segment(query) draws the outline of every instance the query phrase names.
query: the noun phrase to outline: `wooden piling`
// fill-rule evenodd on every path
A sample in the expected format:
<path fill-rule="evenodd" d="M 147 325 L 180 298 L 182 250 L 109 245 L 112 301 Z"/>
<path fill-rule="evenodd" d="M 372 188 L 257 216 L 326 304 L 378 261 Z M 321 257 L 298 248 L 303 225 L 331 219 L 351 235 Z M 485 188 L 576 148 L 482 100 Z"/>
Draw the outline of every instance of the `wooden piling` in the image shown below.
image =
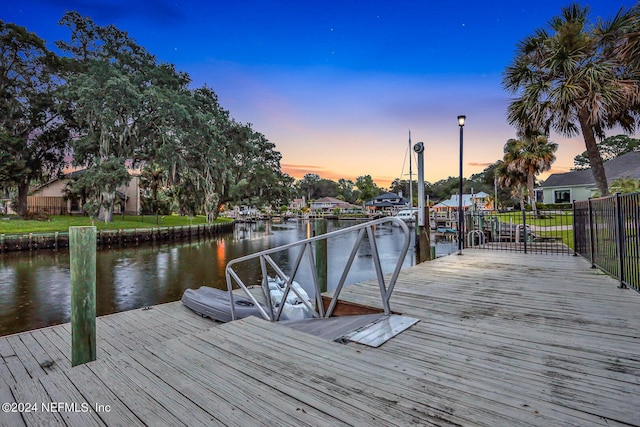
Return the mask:
<path fill-rule="evenodd" d="M 327 239 L 317 241 L 315 244 L 316 248 L 316 268 L 318 280 L 319 282 L 320 292 L 327 292 Z M 318 219 L 315 221 L 314 234 L 316 236 L 327 233 L 327 223 L 326 219 Z"/>
<path fill-rule="evenodd" d="M 70 268 L 71 284 L 71 324 L 72 346 L 72 366 L 96 360 L 96 232 L 96 226 L 69 227 Z"/>
<path fill-rule="evenodd" d="M 434 259 L 431 250 L 430 235 L 429 214 L 429 207 L 425 205 L 424 210 L 425 225 L 420 225 L 416 224 L 417 240 L 416 238 L 417 256 L 417 263 L 421 263 L 429 260 Z"/>

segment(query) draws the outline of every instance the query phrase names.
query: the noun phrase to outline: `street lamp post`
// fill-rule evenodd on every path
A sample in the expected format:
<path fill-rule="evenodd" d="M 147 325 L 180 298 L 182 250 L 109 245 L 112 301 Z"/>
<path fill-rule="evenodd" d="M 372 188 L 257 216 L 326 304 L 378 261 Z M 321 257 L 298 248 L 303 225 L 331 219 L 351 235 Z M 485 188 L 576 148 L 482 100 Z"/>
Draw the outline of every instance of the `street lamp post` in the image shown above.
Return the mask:
<path fill-rule="evenodd" d="M 460 132 L 459 162 L 459 190 L 458 231 L 458 251 L 457 255 L 462 255 L 463 241 L 464 236 L 463 229 L 464 225 L 463 218 L 464 218 L 463 211 L 463 203 L 462 199 L 463 195 L 463 128 L 466 120 L 466 116 L 462 115 L 458 115 L 458 121 Z"/>

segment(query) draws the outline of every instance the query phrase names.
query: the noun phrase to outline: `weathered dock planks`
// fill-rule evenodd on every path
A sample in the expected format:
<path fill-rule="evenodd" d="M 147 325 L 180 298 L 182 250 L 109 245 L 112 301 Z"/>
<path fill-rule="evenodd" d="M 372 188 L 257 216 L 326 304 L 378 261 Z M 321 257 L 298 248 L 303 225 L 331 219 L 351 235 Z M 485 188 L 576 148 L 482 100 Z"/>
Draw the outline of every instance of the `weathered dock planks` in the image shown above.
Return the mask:
<path fill-rule="evenodd" d="M 218 324 L 209 319 L 198 317 L 178 302 L 174 302 L 137 310 L 102 316 L 97 319 L 97 358 L 101 359 L 129 351 L 133 351 L 183 335 L 205 330 Z M 71 365 L 71 333 L 69 323 L 7 336 L 0 337 L 0 378 L 9 385 L 69 369 Z"/>
<path fill-rule="evenodd" d="M 72 369 L 68 359 L 70 338 L 68 324 L 0 338 L 0 398 L 5 402 L 63 402 L 89 405 L 93 410 L 85 412 L 0 413 L 0 425 L 407 425 L 604 426 L 640 424 L 640 294 L 617 288 L 617 281 L 593 269 L 581 258 L 468 250 L 463 256 L 452 255 L 402 271 L 391 301 L 391 310 L 421 319 L 418 324 L 376 349 L 352 343 L 343 345 L 253 317 L 223 325 L 198 317 L 177 303 L 98 318 L 98 360 Z M 381 307 L 376 283 L 372 281 L 343 289 L 342 299 Z"/>

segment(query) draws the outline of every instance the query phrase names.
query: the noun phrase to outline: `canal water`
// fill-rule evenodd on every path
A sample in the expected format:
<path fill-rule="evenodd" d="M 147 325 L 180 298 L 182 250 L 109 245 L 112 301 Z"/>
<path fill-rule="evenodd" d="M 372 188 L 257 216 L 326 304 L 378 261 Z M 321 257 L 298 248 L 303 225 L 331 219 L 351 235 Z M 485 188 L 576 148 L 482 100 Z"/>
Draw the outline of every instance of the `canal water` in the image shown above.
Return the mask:
<path fill-rule="evenodd" d="M 151 245 L 132 246 L 99 250 L 97 255 L 96 302 L 98 316 L 179 300 L 186 289 L 207 286 L 226 289 L 225 266 L 231 260 L 242 256 L 304 239 L 313 236 L 314 223 L 310 220 L 278 224 L 267 222 L 251 224 L 238 224 L 232 234 L 215 238 Z M 70 285 L 69 254 L 67 250 L 53 251 L 44 250 L 28 252 L 0 254 L 0 336 L 53 325 L 70 321 Z M 401 249 L 402 239 L 400 228 L 389 225 L 376 227 L 375 234 L 384 274 L 392 271 Z M 329 289 L 338 281 L 356 238 L 356 233 L 350 233 L 328 242 L 328 263 Z M 363 241 L 347 279 L 347 285 L 376 277 L 368 241 Z M 260 279 L 260 269 L 257 262 L 243 267 L 239 274 L 245 284 L 257 284 Z M 295 278 L 311 294 L 311 271 L 303 264 Z M 273 257 L 286 273 L 290 258 L 293 264 L 297 252 L 287 251 Z M 437 255 L 441 256 L 455 251 L 455 242 L 443 242 L 436 245 Z M 353 225 L 355 221 L 328 221 L 328 231 Z M 415 264 L 414 244 L 412 240 L 409 252 L 403 262 L 403 268 Z"/>

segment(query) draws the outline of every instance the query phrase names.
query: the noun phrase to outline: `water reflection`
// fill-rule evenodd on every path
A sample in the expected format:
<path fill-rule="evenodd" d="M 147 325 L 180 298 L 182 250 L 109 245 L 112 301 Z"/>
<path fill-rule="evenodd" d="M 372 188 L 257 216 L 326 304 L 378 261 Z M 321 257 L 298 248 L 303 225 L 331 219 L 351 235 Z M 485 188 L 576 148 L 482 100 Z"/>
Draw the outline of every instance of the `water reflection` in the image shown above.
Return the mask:
<path fill-rule="evenodd" d="M 206 285 L 226 289 L 224 270 L 229 260 L 251 253 L 307 238 L 313 235 L 313 223 L 307 221 L 278 224 L 265 223 L 251 224 L 238 224 L 234 233 L 217 239 L 188 241 L 161 245 L 107 249 L 98 251 L 96 289 L 97 315 L 103 315 L 161 303 L 179 300 L 185 289 Z M 42 251 L 23 253 L 10 253 L 0 256 L 0 336 L 70 321 L 70 280 L 68 251 Z M 329 242 L 328 251 L 329 284 L 337 282 L 352 248 L 355 235 L 341 237 Z M 375 230 L 384 272 L 390 272 L 396 259 L 392 254 L 400 251 L 401 241 L 398 228 L 381 226 Z M 365 238 L 346 282 L 353 283 L 375 277 L 375 271 L 372 267 L 370 243 Z M 257 283 L 260 270 L 257 262 L 243 270 L 241 276 L 245 283 Z M 297 258 L 299 249 L 292 249 L 273 258 L 285 269 Z M 310 270 L 304 265 L 297 279 L 310 292 Z M 328 224 L 328 232 L 354 223 L 333 221 Z M 403 265 L 414 264 L 413 254 L 411 250 Z"/>

